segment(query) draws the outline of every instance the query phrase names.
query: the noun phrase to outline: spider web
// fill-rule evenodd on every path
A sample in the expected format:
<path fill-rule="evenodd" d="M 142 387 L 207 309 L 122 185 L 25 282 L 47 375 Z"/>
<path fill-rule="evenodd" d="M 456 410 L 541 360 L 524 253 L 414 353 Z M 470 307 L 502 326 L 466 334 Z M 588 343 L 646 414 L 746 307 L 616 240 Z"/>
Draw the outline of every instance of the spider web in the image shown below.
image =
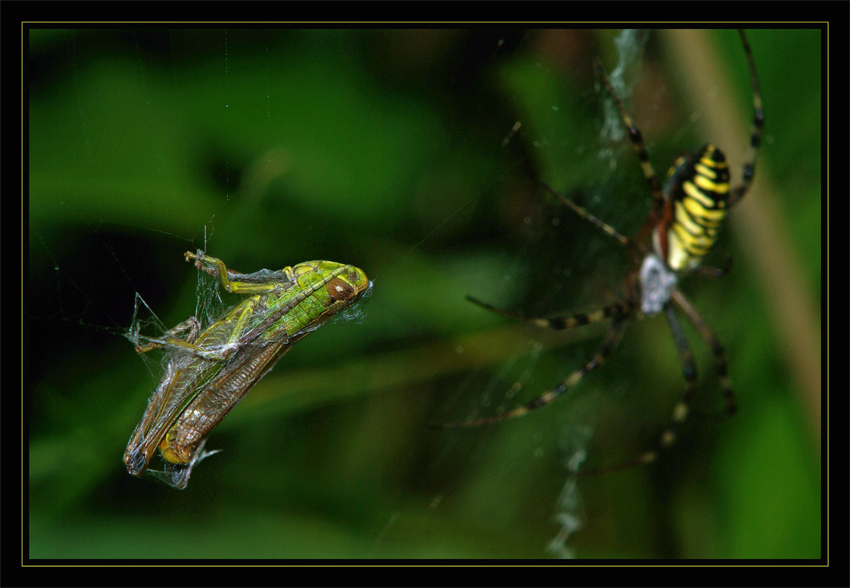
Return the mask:
<path fill-rule="evenodd" d="M 540 75 L 548 85 L 559 78 L 559 71 L 540 71 L 540 61 L 517 61 L 509 69 L 507 86 L 518 91 L 512 98 L 523 124 L 517 135 L 532 146 L 540 179 L 601 213 L 602 217 L 616 223 L 632 215 L 642 219 L 641 197 L 611 203 L 612 192 L 635 177 L 634 166 L 620 169 L 619 160 L 630 161 L 628 150 L 623 158 L 613 147 L 623 143 L 624 133 L 618 110 L 597 85 L 594 91 L 576 91 L 570 87 L 549 88 L 550 95 L 559 97 L 542 106 L 534 102 L 542 92 L 525 96 L 529 76 Z M 487 298 L 488 303 L 533 317 L 591 310 L 614 301 L 620 294 L 618 280 L 626 268 L 619 246 L 595 228 L 586 226 L 561 204 L 544 198 L 531 208 L 522 223 L 521 238 L 512 253 L 511 262 L 498 287 L 487 292 L 516 293 L 518 284 L 536 283 L 543 274 L 548 287 L 526 289 L 525 297 L 518 300 Z M 447 404 L 461 403 L 470 405 L 456 420 L 464 421 L 499 414 L 542 394 L 580 367 L 595 353 L 603 327 L 594 327 L 585 332 L 549 333 L 522 327 L 513 355 L 495 371 L 481 370 L 469 374 Z M 569 407 L 556 416 L 557 423 L 548 440 L 558 439 L 558 466 L 564 469 L 563 483 L 552 520 L 560 529 L 546 547 L 546 551 L 560 558 L 575 558 L 578 554 L 570 545 L 570 537 L 583 528 L 585 516 L 578 475 L 589 452 L 594 433 L 592 412 L 600 407 L 584 398 L 588 388 L 604 389 L 615 400 L 626 384 L 621 376 L 617 375 L 596 386 L 586 381 L 555 401 Z M 640 66 L 648 35 L 647 31 L 624 30 L 613 39 L 618 62 L 611 73 L 612 84 L 627 103 L 632 95 L 628 85 L 640 78 Z M 580 128 L 560 111 L 595 111 L 601 103 L 604 111 L 600 127 L 596 122 Z M 536 428 L 544 415 L 535 413 L 522 423 L 494 425 Z M 532 434 L 530 446 L 539 445 L 532 453 L 543 456 L 546 435 Z M 560 368 L 552 368 L 553 357 L 563 361 Z M 580 186 L 579 193 L 563 186 Z M 584 137 L 577 143 L 564 139 Z M 471 390 L 482 390 L 477 398 Z"/>
<path fill-rule="evenodd" d="M 59 384 L 73 363 L 127 371 L 132 350 L 115 336 L 129 332 L 156 337 L 193 314 L 206 326 L 234 302 L 216 280 L 185 263 L 182 252 L 202 249 L 244 272 L 324 258 L 362 265 L 376 285 L 374 297 L 351 309 L 334 328 L 309 339 L 253 394 L 261 400 L 234 411 L 215 446 L 232 447 L 246 427 L 285 418 L 302 410 L 301 426 L 330 436 L 329 452 L 342 451 L 347 443 L 309 411 L 321 408 L 340 420 L 354 398 L 431 394 L 434 408 L 413 404 L 396 420 L 414 422 L 423 432 L 407 443 L 437 444 L 404 480 L 427 514 L 493 508 L 471 494 L 452 497 L 452 485 L 512 440 L 516 459 L 550 465 L 559 486 L 537 516 L 541 541 L 527 549 L 530 558 L 548 548 L 560 557 L 574 555 L 569 538 L 584 523 L 583 503 L 572 473 L 591 450 L 594 390 L 604 387 L 615 402 L 627 383 L 615 370 L 536 416 L 503 428 L 435 434 L 424 425 L 498 413 L 549 389 L 593 354 L 605 328 L 561 335 L 531 331 L 465 303 L 466 293 L 530 317 L 590 309 L 617 299 L 625 263 L 617 245 L 542 193 L 533 183 L 539 179 L 567 193 L 628 235 L 642 218 L 647 204 L 639 170 L 622 138 L 618 115 L 593 76 L 589 33 L 469 33 L 464 47 L 453 37 L 414 32 L 442 65 L 439 83 L 428 78 L 429 62 L 395 31 L 364 35 L 256 30 L 161 31 L 136 29 L 108 35 L 84 30 L 34 32 L 30 50 L 36 74 L 31 84 L 30 309 L 33 338 L 51 345 L 30 366 L 34 395 L 75 405 L 74 417 L 34 409 L 31 419 L 36 448 L 48 446 L 50 426 L 116 421 L 114 438 L 127 437 L 160 373 L 162 364 L 150 363 L 151 378 L 129 377 L 116 387 L 133 387 L 133 395 L 110 400 Z M 612 81 L 628 103 L 644 57 L 647 34 L 628 30 L 607 45 Z M 451 350 L 442 368 L 416 363 L 381 371 L 381 362 L 358 363 L 358 357 L 391 357 L 394 349 L 408 350 L 413 359 L 443 349 Z M 358 380 L 315 385 L 300 396 L 264 390 L 288 390 L 292 380 L 312 381 L 311 365 Z M 365 51 L 383 65 L 365 77 L 383 91 L 362 90 L 364 81 L 346 73 L 349 59 Z M 91 477 L 71 483 L 83 497 L 115 471 L 115 456 L 104 450 Z M 374 534 L 376 550 L 409 529 L 410 511 L 386 515 L 387 524 Z M 276 432 L 296 454 L 311 437 Z M 510 475 L 488 460 L 475 479 Z M 519 485 L 513 500 L 520 505 L 532 488 Z M 217 483 L 215 464 L 198 486 Z M 39 484 L 56 470 L 36 466 Z M 267 469 L 300 475 L 277 461 Z M 350 53 L 331 66 L 321 57 Z M 301 46 L 307 59 L 288 51 L 290 44 Z M 632 193 L 618 193 L 623 185 L 637 186 Z M 517 437 L 540 427 L 521 444 Z M 421 91 L 428 82 L 441 91 Z M 47 100 L 60 87 L 59 101 Z M 336 429 L 358 431 L 354 423 Z"/>

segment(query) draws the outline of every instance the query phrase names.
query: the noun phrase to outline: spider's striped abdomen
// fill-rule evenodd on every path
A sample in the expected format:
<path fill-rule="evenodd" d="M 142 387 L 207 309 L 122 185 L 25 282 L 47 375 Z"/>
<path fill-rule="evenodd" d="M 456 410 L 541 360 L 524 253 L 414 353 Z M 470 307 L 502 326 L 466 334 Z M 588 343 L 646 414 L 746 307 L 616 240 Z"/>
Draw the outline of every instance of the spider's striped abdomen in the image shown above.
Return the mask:
<path fill-rule="evenodd" d="M 689 270 L 697 266 L 715 242 L 726 215 L 729 195 L 729 173 L 725 155 L 713 145 L 707 145 L 695 156 L 679 158 L 671 169 L 665 189 L 665 195 L 672 212 L 654 231 L 655 250 L 671 270 L 679 272 Z"/>

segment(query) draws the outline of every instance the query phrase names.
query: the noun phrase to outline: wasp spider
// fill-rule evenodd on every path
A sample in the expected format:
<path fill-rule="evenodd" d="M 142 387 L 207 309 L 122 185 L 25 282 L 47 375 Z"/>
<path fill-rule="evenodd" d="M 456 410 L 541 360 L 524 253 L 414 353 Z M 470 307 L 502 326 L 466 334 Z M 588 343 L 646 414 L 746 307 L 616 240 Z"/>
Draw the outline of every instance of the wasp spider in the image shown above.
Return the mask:
<path fill-rule="evenodd" d="M 713 353 L 725 403 L 725 413 L 731 416 L 736 410 L 736 403 L 727 374 L 727 359 L 723 347 L 712 329 L 678 288 L 678 280 L 686 274 L 697 272 L 716 277 L 725 274 L 725 269 L 702 267 L 701 263 L 715 242 L 729 210 L 747 194 L 753 181 L 755 161 L 762 133 L 763 117 L 760 92 L 753 57 L 744 32 L 739 31 L 750 72 L 755 113 L 748 160 L 743 167 L 743 176 L 740 184 L 730 188 L 727 162 L 722 150 L 711 144 L 675 160 L 663 185 L 656 176 L 640 133 L 615 92 L 598 58 L 594 63 L 618 110 L 638 158 L 652 197 L 652 206 L 648 217 L 634 237 L 627 237 L 547 185 L 542 186 L 577 214 L 620 242 L 634 261 L 625 278 L 625 295 L 620 301 L 592 312 L 549 318 L 529 318 L 510 313 L 470 297 L 470 301 L 486 309 L 548 329 L 563 330 L 611 318 L 611 324 L 598 351 L 579 369 L 570 374 L 557 386 L 531 401 L 499 415 L 462 422 L 442 424 L 441 428 L 469 427 L 496 423 L 524 415 L 550 403 L 602 364 L 618 345 L 630 321 L 640 313 L 649 316 L 663 313 L 670 327 L 680 360 L 685 383 L 681 398 L 674 408 L 669 424 L 654 448 L 634 459 L 611 466 L 582 472 L 597 473 L 627 468 L 656 461 L 660 452 L 674 444 L 679 426 L 687 418 L 690 400 L 697 384 L 696 364 L 674 308 L 679 309 L 692 324 Z"/>

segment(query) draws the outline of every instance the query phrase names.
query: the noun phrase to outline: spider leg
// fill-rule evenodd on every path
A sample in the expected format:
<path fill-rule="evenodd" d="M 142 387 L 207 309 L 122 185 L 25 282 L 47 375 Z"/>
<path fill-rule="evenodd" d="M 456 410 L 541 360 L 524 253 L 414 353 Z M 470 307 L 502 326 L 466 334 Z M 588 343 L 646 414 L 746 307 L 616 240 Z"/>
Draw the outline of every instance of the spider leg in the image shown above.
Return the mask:
<path fill-rule="evenodd" d="M 467 300 L 489 311 L 542 328 L 557 330 L 564 330 L 593 323 L 608 318 L 625 316 L 630 312 L 634 304 L 626 300 L 609 305 L 588 313 L 579 313 L 548 318 L 542 318 L 528 317 L 501 309 L 467 295 Z"/>
<path fill-rule="evenodd" d="M 679 427 L 688 417 L 690 402 L 697 385 L 697 373 L 695 361 L 684 333 L 672 306 L 669 302 L 664 307 L 665 314 L 672 333 L 682 367 L 682 371 L 685 382 L 685 388 L 679 401 L 674 407 L 669 424 L 660 437 L 656 449 L 648 451 L 636 458 L 624 461 L 615 465 L 579 471 L 580 475 L 594 475 L 613 472 L 648 464 L 657 460 L 662 451 L 667 449 L 675 443 Z"/>
<path fill-rule="evenodd" d="M 705 277 L 714 278 L 721 278 L 727 274 L 732 268 L 732 258 L 727 254 L 723 254 L 723 258 L 720 267 L 698 266 L 692 270 L 693 273 L 701 275 Z"/>
<path fill-rule="evenodd" d="M 731 190 L 727 205 L 730 208 L 740 201 L 750 189 L 754 176 L 756 156 L 760 145 L 764 121 L 760 88 L 752 53 L 744 31 L 739 29 L 740 35 L 749 66 L 753 91 L 753 102 L 755 113 L 753 121 L 753 129 L 751 134 L 749 155 L 747 162 L 744 166 L 742 183 Z"/>
<path fill-rule="evenodd" d="M 609 329 L 601 346 L 591 359 L 581 368 L 573 372 L 556 387 L 531 401 L 500 415 L 459 422 L 446 423 L 433 425 L 434 428 L 447 429 L 474 427 L 494 424 L 525 415 L 529 412 L 546 406 L 575 385 L 585 376 L 603 364 L 619 343 L 628 324 L 629 316 L 622 316 L 615 319 Z"/>
<path fill-rule="evenodd" d="M 660 184 L 651 163 L 640 132 L 625 109 L 620 99 L 614 90 L 598 55 L 594 59 L 594 67 L 599 71 L 606 89 L 616 105 L 623 123 L 629 132 L 629 137 L 640 162 L 643 172 L 652 193 L 654 205 L 653 211 L 660 210 L 663 199 Z"/>
<path fill-rule="evenodd" d="M 576 204 L 570 199 L 556 191 L 545 183 L 541 182 L 541 186 L 552 195 L 558 198 L 582 218 L 593 224 L 602 230 L 607 234 L 618 240 L 623 246 L 630 247 L 633 245 L 631 240 L 617 231 L 617 230 Z"/>
<path fill-rule="evenodd" d="M 727 370 L 727 360 L 724 348 L 711 328 L 687 299 L 680 291 L 675 290 L 672 295 L 672 299 L 685 314 L 689 320 L 709 347 L 715 358 L 716 367 L 725 405 L 725 416 L 732 416 L 737 410 L 737 404 L 729 380 Z"/>
<path fill-rule="evenodd" d="M 659 181 L 652 165 L 641 134 L 616 93 L 598 55 L 594 59 L 594 66 L 598 71 L 609 94 L 612 98 L 619 112 L 622 121 L 628 132 L 630 140 L 638 157 L 644 176 L 650 188 L 653 199 L 652 208 L 647 218 L 635 236 L 634 242 L 643 243 L 649 236 L 664 208 L 664 199 Z"/>
<path fill-rule="evenodd" d="M 672 305 L 668 303 L 664 308 L 665 313 L 677 350 L 682 368 L 682 372 L 685 382 L 685 388 L 679 401 L 674 408 L 669 425 L 660 438 L 657 451 L 646 453 L 642 458 L 642 463 L 648 463 L 654 459 L 649 459 L 649 455 L 654 453 L 656 459 L 660 452 L 672 446 L 677 437 L 678 429 L 687 417 L 689 411 L 690 403 L 697 386 L 697 374 L 696 365 L 689 345 Z"/>

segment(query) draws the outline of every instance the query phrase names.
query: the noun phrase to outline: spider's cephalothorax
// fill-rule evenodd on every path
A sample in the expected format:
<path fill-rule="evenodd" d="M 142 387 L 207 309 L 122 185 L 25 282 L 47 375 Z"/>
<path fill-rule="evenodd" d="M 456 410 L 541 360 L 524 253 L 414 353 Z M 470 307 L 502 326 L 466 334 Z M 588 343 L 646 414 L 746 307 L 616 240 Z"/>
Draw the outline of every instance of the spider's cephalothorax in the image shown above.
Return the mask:
<path fill-rule="evenodd" d="M 713 353 L 727 414 L 735 413 L 736 405 L 727 375 L 725 351 L 713 331 L 678 288 L 678 278 L 695 271 L 716 277 L 724 274 L 726 269 L 704 268 L 701 263 L 715 243 L 728 211 L 749 191 L 754 175 L 754 167 L 763 127 L 763 116 L 760 92 L 751 51 L 744 32 L 739 31 L 750 71 L 755 113 L 748 161 L 743 165 L 742 182 L 732 189 L 725 155 L 715 146 L 709 144 L 693 154 L 678 158 L 673 164 L 663 187 L 656 176 L 639 131 L 611 86 L 609 79 L 598 59 L 595 63 L 608 93 L 615 103 L 636 153 L 652 196 L 652 210 L 634 238 L 627 237 L 545 184 L 544 188 L 583 218 L 619 241 L 631 255 L 633 266 L 625 276 L 625 295 L 622 300 L 592 312 L 549 318 L 528 318 L 499 309 L 470 297 L 471 301 L 489 310 L 520 319 L 540 327 L 562 330 L 610 318 L 612 323 L 598 351 L 584 366 L 567 376 L 558 386 L 527 403 L 499 415 L 461 422 L 443 424 L 440 428 L 456 428 L 492 424 L 523 415 L 550 403 L 604 362 L 618 344 L 629 322 L 640 313 L 650 316 L 663 312 L 668 323 L 679 355 L 685 386 L 680 399 L 673 409 L 669 425 L 661 435 L 657 446 L 634 459 L 611 466 L 582 472 L 596 473 L 627 468 L 656 461 L 660 451 L 675 443 L 677 430 L 688 414 L 690 399 L 697 385 L 696 365 L 675 309 L 679 309 L 691 323 Z"/>

